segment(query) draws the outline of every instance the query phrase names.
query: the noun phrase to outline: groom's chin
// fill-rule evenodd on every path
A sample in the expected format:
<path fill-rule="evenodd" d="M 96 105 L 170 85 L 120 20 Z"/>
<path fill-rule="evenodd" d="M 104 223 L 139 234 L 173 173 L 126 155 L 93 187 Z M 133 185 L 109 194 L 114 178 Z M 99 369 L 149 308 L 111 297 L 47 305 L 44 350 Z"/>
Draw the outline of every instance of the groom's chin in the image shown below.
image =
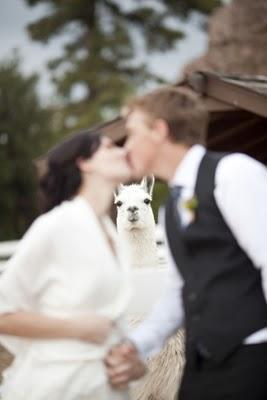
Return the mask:
<path fill-rule="evenodd" d="M 139 157 L 135 157 L 132 152 L 128 152 L 126 156 L 127 161 L 129 166 L 131 170 L 133 180 L 139 180 L 143 178 L 145 176 L 151 174 L 151 172 L 149 168 L 145 165 L 146 163 L 141 157 L 139 160 Z"/>
<path fill-rule="evenodd" d="M 144 175 L 143 170 L 144 169 L 140 168 L 140 164 L 136 162 L 132 158 L 129 153 L 127 156 L 127 161 L 129 166 L 131 170 L 132 178 L 133 180 L 137 180 L 141 179 Z"/>
<path fill-rule="evenodd" d="M 138 181 L 138 180 L 142 179 L 143 175 L 142 175 L 141 171 L 133 170 L 132 173 L 133 179 L 134 181 Z"/>
<path fill-rule="evenodd" d="M 147 176 L 153 174 L 154 176 L 154 172 L 150 170 L 152 169 L 148 166 L 139 164 L 139 165 L 137 164 L 136 168 L 133 168 L 133 174 L 135 174 L 135 179 L 141 179 L 145 176 Z"/>

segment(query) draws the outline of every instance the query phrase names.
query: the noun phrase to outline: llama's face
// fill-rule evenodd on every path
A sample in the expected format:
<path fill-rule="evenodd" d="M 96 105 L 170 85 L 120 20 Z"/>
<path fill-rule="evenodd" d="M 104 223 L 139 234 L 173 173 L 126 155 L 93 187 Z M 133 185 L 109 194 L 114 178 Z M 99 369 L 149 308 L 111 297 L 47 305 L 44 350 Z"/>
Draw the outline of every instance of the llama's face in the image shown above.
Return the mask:
<path fill-rule="evenodd" d="M 136 229 L 144 229 L 154 224 L 154 218 L 151 206 L 152 194 L 154 182 L 154 178 L 152 177 L 142 179 L 141 184 L 121 185 L 115 195 L 115 203 L 117 207 L 117 225 L 119 231 L 126 230 L 128 231 Z"/>

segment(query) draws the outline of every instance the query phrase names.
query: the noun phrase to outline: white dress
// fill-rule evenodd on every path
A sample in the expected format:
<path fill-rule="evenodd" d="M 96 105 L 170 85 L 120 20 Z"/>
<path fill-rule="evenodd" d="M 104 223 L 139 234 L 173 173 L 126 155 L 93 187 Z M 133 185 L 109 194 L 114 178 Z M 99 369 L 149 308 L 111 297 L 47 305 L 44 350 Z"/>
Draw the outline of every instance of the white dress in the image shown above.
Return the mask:
<path fill-rule="evenodd" d="M 98 313 L 118 321 L 118 326 L 123 326 L 123 315 L 128 305 L 131 295 L 127 259 L 118 246 L 114 226 L 107 216 L 102 221 L 112 238 L 117 252 L 117 260 L 113 254 L 98 220 L 86 201 L 77 195 L 73 200 L 64 202 L 53 210 L 41 216 L 34 222 L 21 241 L 15 254 L 7 264 L 5 271 L 0 278 L 0 313 L 4 313 L 25 310 L 37 312 L 50 316 L 65 317 L 86 316 L 90 312 Z M 31 340 L 4 335 L 0 336 L 0 341 L 15 357 L 14 362 L 4 373 L 2 392 L 2 400 L 119 400 L 128 398 L 126 392 L 112 390 L 108 384 L 103 359 L 110 347 L 121 339 L 122 331 L 119 327 L 115 329 L 104 345 L 97 345 L 77 340 Z"/>

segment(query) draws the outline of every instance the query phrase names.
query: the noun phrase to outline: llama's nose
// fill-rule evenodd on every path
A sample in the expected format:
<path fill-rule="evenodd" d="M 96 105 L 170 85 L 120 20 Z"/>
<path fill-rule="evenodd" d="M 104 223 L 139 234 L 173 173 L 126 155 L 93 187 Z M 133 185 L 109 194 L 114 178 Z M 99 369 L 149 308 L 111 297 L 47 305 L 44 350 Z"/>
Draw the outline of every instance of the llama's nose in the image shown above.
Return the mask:
<path fill-rule="evenodd" d="M 136 213 L 134 212 L 138 211 L 138 207 L 134 206 L 131 206 L 130 208 L 129 206 L 127 210 L 132 213 Z"/>

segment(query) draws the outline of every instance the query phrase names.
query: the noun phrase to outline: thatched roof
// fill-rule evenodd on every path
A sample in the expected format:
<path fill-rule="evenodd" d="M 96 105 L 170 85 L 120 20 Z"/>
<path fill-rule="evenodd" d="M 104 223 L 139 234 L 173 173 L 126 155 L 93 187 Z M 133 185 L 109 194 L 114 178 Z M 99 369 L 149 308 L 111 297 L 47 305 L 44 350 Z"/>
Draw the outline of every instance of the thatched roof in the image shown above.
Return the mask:
<path fill-rule="evenodd" d="M 204 55 L 190 63 L 184 68 L 184 73 L 191 73 L 197 70 L 202 70 L 215 71 L 227 74 L 236 74 L 267 75 L 267 54 L 266 50 L 267 46 L 267 0 L 233 0 L 231 4 L 223 6 L 216 10 L 209 20 L 209 39 L 208 50 Z"/>

